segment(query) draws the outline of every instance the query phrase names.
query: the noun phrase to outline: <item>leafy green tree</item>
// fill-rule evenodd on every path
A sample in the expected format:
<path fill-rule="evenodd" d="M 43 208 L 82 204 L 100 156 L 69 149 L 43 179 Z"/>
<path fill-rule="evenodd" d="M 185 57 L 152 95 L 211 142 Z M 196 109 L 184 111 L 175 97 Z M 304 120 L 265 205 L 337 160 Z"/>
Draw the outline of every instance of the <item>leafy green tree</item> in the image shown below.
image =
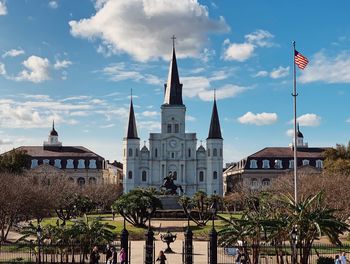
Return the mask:
<path fill-rule="evenodd" d="M 6 172 L 15 174 L 19 174 L 23 172 L 25 170 L 23 169 L 28 169 L 30 164 L 29 156 L 27 155 L 26 151 L 17 149 L 14 149 L 10 151 L 5 153 L 0 156 L 0 171 L 2 172 Z"/>
<path fill-rule="evenodd" d="M 324 154 L 325 159 L 324 164 L 324 168 L 326 172 L 331 174 L 336 173 L 344 174 L 346 175 L 350 175 L 350 141 L 347 146 L 341 144 L 337 144 L 335 148 L 330 148 L 325 151 Z"/>
<path fill-rule="evenodd" d="M 325 206 L 323 192 L 319 192 L 315 195 L 308 196 L 297 203 L 291 195 L 283 196 L 281 200 L 284 211 L 288 218 L 287 230 L 292 230 L 294 226 L 297 228 L 298 236 L 298 243 L 300 246 L 300 263 L 307 264 L 309 255 L 311 251 L 311 248 L 315 240 L 317 240 L 322 236 L 327 236 L 332 244 L 341 245 L 339 235 L 344 233 L 345 231 L 349 231 L 348 225 L 344 222 L 338 219 L 335 215 L 336 210 Z"/>
<path fill-rule="evenodd" d="M 147 189 L 134 189 L 128 193 L 123 195 L 117 200 L 115 202 L 112 206 L 113 209 L 118 212 L 131 224 L 135 226 L 141 227 L 145 227 L 147 221 L 149 217 L 153 215 L 157 208 L 162 208 L 161 201 L 152 192 Z M 151 214 L 147 213 L 147 208 L 151 208 L 152 210 Z"/>
<path fill-rule="evenodd" d="M 186 215 L 189 215 L 188 210 L 190 206 L 192 211 L 190 215 L 191 220 L 196 223 L 197 226 L 205 226 L 212 217 L 211 206 L 215 205 L 218 209 L 223 206 L 223 202 L 221 197 L 214 195 L 208 197 L 206 193 L 202 191 L 197 191 L 192 198 L 185 196 L 181 197 L 179 201 Z"/>

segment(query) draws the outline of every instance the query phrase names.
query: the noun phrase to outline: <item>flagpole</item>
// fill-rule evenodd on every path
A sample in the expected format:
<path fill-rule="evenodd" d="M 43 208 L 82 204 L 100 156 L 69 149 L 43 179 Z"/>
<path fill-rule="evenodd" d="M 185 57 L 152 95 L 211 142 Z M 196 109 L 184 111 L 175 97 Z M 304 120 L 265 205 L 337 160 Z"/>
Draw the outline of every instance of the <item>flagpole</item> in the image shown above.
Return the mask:
<path fill-rule="evenodd" d="M 296 204 L 297 202 L 297 155 L 297 109 L 296 98 L 298 95 L 296 92 L 296 73 L 295 54 L 295 41 L 293 41 L 293 88 L 293 94 L 292 94 L 294 101 L 294 149 L 294 175 L 294 198 Z"/>

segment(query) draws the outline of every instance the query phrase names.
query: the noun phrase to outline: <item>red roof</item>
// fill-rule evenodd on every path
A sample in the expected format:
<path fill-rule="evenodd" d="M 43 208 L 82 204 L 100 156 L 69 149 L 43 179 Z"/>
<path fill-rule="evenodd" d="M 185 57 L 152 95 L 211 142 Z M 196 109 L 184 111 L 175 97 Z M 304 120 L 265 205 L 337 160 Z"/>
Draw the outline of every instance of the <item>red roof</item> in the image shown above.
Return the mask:
<path fill-rule="evenodd" d="M 294 154 L 294 152 L 293 148 L 289 147 L 267 147 L 247 157 L 252 158 L 287 158 L 291 157 L 292 158 Z M 309 148 L 298 148 L 297 150 L 297 154 L 298 158 L 317 158 L 322 156 L 324 151 L 329 148 L 318 148 L 313 147 Z"/>
<path fill-rule="evenodd" d="M 84 147 L 80 146 L 65 146 L 59 147 L 27 146 L 22 146 L 15 149 L 18 150 L 22 150 L 26 151 L 29 156 L 34 157 L 67 157 L 95 158 L 99 158 L 103 159 L 103 158 L 90 150 Z"/>

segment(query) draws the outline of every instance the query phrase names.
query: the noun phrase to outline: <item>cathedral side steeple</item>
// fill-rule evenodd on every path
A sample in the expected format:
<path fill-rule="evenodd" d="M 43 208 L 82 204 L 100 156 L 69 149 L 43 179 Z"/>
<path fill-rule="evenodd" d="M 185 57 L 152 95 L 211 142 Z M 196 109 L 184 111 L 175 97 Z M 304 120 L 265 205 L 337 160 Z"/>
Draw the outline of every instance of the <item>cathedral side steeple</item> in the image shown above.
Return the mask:
<path fill-rule="evenodd" d="M 127 133 L 127 139 L 139 139 L 137 132 L 136 122 L 133 105 L 133 101 L 131 97 L 130 107 L 129 116 L 128 128 Z"/>
<path fill-rule="evenodd" d="M 167 83 L 165 85 L 165 91 L 164 104 L 167 105 L 183 105 L 182 96 L 182 86 L 183 86 L 180 82 L 179 78 L 179 74 L 177 64 L 174 40 L 176 39 L 173 35 L 173 47 L 172 58 L 170 64 Z"/>
<path fill-rule="evenodd" d="M 215 91 L 214 93 L 214 102 L 212 112 L 211 121 L 208 135 L 208 139 L 222 139 L 220 124 L 217 108 L 216 99 Z"/>

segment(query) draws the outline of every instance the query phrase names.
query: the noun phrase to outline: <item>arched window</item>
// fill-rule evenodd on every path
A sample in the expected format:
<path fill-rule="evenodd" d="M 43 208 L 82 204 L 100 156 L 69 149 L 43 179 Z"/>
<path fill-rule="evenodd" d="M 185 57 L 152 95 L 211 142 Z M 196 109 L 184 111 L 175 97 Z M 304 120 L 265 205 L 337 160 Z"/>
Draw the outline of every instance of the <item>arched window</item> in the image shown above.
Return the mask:
<path fill-rule="evenodd" d="M 270 161 L 265 159 L 264 161 L 263 159 L 263 169 L 269 169 L 270 167 Z"/>
<path fill-rule="evenodd" d="M 202 182 L 204 181 L 204 173 L 205 172 L 201 171 L 199 173 L 199 181 Z"/>
<path fill-rule="evenodd" d="M 171 158 L 174 158 L 175 156 L 174 152 L 171 153 Z"/>
<path fill-rule="evenodd" d="M 175 126 L 175 133 L 179 133 L 179 124 L 175 124 L 174 128 Z"/>
<path fill-rule="evenodd" d="M 251 187 L 255 188 L 258 187 L 258 182 L 256 178 L 252 178 L 254 179 L 251 179 Z"/>
<path fill-rule="evenodd" d="M 270 179 L 266 178 L 265 177 L 262 181 L 262 186 L 269 186 L 270 184 Z"/>
<path fill-rule="evenodd" d="M 136 148 L 135 151 L 135 156 L 138 157 L 139 150 Z"/>
<path fill-rule="evenodd" d="M 144 169 L 142 172 L 142 180 L 143 182 L 147 181 L 147 173 Z"/>
<path fill-rule="evenodd" d="M 218 175 L 217 176 L 217 171 L 214 171 L 213 174 L 213 178 L 214 180 L 217 179 Z"/>
<path fill-rule="evenodd" d="M 250 168 L 252 169 L 254 169 L 258 168 L 257 164 L 257 160 L 250 160 Z"/>
<path fill-rule="evenodd" d="M 216 157 L 217 155 L 217 149 L 215 147 L 213 150 L 213 156 Z"/>
<path fill-rule="evenodd" d="M 172 131 L 171 132 L 172 128 L 171 124 L 168 124 L 167 127 L 167 133 L 171 133 Z"/>
<path fill-rule="evenodd" d="M 132 148 L 129 148 L 128 152 L 128 156 L 131 157 L 132 157 L 133 153 L 133 152 Z"/>
<path fill-rule="evenodd" d="M 97 182 L 96 178 L 92 177 L 90 177 L 89 180 L 89 184 L 96 184 Z"/>
<path fill-rule="evenodd" d="M 128 174 L 128 179 L 132 179 L 132 171 L 129 171 Z"/>
<path fill-rule="evenodd" d="M 83 186 L 85 185 L 85 179 L 83 177 L 79 177 L 77 181 L 78 185 L 82 187 Z"/>
<path fill-rule="evenodd" d="M 34 168 L 38 166 L 38 160 L 36 159 L 32 159 L 31 162 L 31 168 Z"/>
<path fill-rule="evenodd" d="M 321 160 L 316 160 L 316 168 L 320 168 L 319 169 L 323 168 L 323 161 Z"/>
<path fill-rule="evenodd" d="M 154 154 L 156 159 L 158 156 L 158 152 L 157 148 L 156 148 L 154 153 L 156 154 Z"/>
<path fill-rule="evenodd" d="M 190 159 L 191 155 L 191 149 L 188 149 L 188 156 Z"/>
<path fill-rule="evenodd" d="M 78 169 L 84 169 L 85 167 L 85 160 L 81 159 L 79 159 L 78 164 Z"/>

